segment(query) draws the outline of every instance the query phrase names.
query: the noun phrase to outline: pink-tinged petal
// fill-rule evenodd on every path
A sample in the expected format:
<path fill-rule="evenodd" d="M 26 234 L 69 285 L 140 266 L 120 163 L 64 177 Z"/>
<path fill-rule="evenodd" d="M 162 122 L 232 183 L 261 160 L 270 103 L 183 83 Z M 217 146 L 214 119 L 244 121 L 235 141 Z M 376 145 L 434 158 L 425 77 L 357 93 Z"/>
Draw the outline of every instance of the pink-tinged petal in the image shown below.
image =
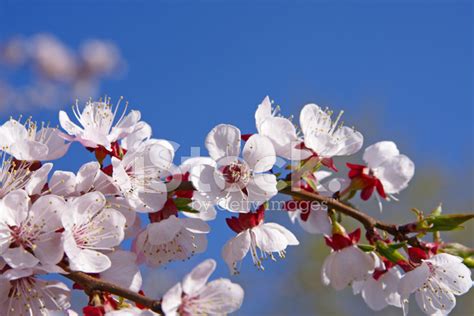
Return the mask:
<path fill-rule="evenodd" d="M 210 228 L 208 224 L 202 220 L 201 219 L 189 218 L 181 218 L 180 221 L 181 221 L 181 225 L 191 232 L 194 233 L 201 234 L 208 233 L 210 232 Z"/>
<path fill-rule="evenodd" d="M 49 233 L 51 234 L 46 234 L 41 237 L 35 242 L 34 255 L 39 259 L 42 264 L 47 265 L 54 265 L 58 263 L 63 257 L 64 253 L 63 242 L 61 233 Z"/>
<path fill-rule="evenodd" d="M 29 220 L 32 225 L 36 225 L 46 232 L 53 232 L 61 228 L 62 228 L 61 217 L 63 212 L 66 211 L 66 202 L 62 197 L 54 195 L 44 195 L 37 199 L 33 204 L 30 209 Z"/>
<path fill-rule="evenodd" d="M 216 267 L 216 263 L 215 260 L 209 259 L 201 263 L 197 266 L 188 274 L 183 278 L 182 287 L 185 294 L 191 295 L 195 294 L 203 288 L 207 282 L 210 276 L 214 271 Z"/>
<path fill-rule="evenodd" d="M 363 159 L 368 165 L 369 168 L 376 168 L 385 161 L 389 159 L 397 156 L 400 154 L 398 149 L 395 143 L 390 141 L 382 141 L 377 143 L 376 143 L 367 147 L 364 152 Z"/>
<path fill-rule="evenodd" d="M 375 174 L 380 180 L 382 182 L 385 193 L 390 194 L 400 193 L 399 192 L 407 187 L 409 182 L 414 175 L 415 169 L 414 163 L 405 155 L 398 155 L 400 156 L 393 157 L 385 161 L 377 167 Z"/>
<path fill-rule="evenodd" d="M 8 300 L 9 296 L 8 295 L 11 289 L 10 281 L 5 278 L 2 276 L 0 276 L 0 304 L 4 305 L 2 304 L 4 303 Z"/>
<path fill-rule="evenodd" d="M 81 249 L 76 252 L 72 254 L 65 251 L 70 259 L 70 266 L 71 270 L 76 271 L 81 271 L 87 273 L 100 273 L 110 268 L 111 266 L 111 262 L 109 258 L 105 255 L 97 251 L 86 249 Z"/>
<path fill-rule="evenodd" d="M 36 141 L 40 142 L 48 147 L 48 152 L 42 160 L 53 160 L 58 159 L 64 156 L 69 149 L 70 143 L 65 143 L 64 139 L 56 128 L 44 128 L 36 133 Z"/>
<path fill-rule="evenodd" d="M 67 197 L 71 195 L 75 192 L 76 186 L 76 177 L 74 173 L 66 171 L 55 171 L 52 176 L 49 182 L 49 188 L 52 194 L 63 196 Z"/>
<path fill-rule="evenodd" d="M 76 189 L 77 193 L 86 193 L 90 191 L 93 185 L 96 176 L 100 168 L 100 164 L 97 162 L 90 162 L 81 166 L 77 174 L 76 179 Z"/>
<path fill-rule="evenodd" d="M 207 196 L 210 200 L 214 199 L 224 190 L 225 186 L 225 181 L 221 173 L 217 172 L 215 167 L 207 164 L 203 164 L 195 166 L 190 169 L 190 179 L 196 189 L 200 192 Z"/>
<path fill-rule="evenodd" d="M 234 274 L 237 273 L 237 262 L 241 261 L 245 257 L 248 252 L 250 248 L 251 241 L 250 232 L 247 230 L 240 233 L 235 237 L 229 240 L 224 246 L 222 251 L 222 255 L 224 260 L 227 264 L 230 270 L 230 272 Z"/>
<path fill-rule="evenodd" d="M 255 201 L 250 201 L 248 197 L 244 192 L 239 189 L 234 187 L 232 191 L 226 192 L 226 195 L 218 201 L 218 205 L 223 208 L 231 212 L 248 213 L 254 205 L 250 205 Z"/>
<path fill-rule="evenodd" d="M 28 195 L 26 191 L 22 190 L 16 190 L 9 193 L 1 200 L 2 204 L 2 211 L 0 214 L 0 218 L 3 218 L 3 221 L 10 226 L 18 226 L 27 218 L 29 209 L 30 200 Z"/>
<path fill-rule="evenodd" d="M 11 248 L 7 249 L 2 255 L 5 261 L 11 268 L 16 269 L 34 268 L 39 262 L 39 260 L 29 252 L 20 246 L 21 247 Z"/>
<path fill-rule="evenodd" d="M 17 159 L 20 160 L 31 161 L 40 160 L 44 160 L 48 152 L 48 147 L 45 145 L 36 141 L 30 140 L 22 140 L 14 143 L 10 145 L 9 153 Z"/>
<path fill-rule="evenodd" d="M 178 232 L 182 230 L 182 224 L 179 218 L 175 216 L 170 216 L 170 217 L 162 221 L 156 223 L 152 223 L 148 225 L 147 229 L 148 235 L 148 242 L 154 245 L 158 245 L 172 241 L 178 233 Z"/>
<path fill-rule="evenodd" d="M 100 238 L 95 245 L 102 248 L 111 248 L 119 245 L 124 239 L 126 219 L 121 213 L 113 209 L 108 208 L 100 212 L 93 220 L 97 222 L 97 226 L 102 228 L 102 234 L 99 236 Z"/>
<path fill-rule="evenodd" d="M 142 284 L 142 278 L 139 267 L 137 265 L 137 257 L 134 253 L 126 251 L 121 250 L 117 250 L 107 255 L 111 262 L 111 267 L 105 271 L 100 273 L 100 278 L 102 279 L 118 285 L 122 287 L 130 289 L 132 291 L 136 292 L 140 291 Z"/>
<path fill-rule="evenodd" d="M 272 117 L 272 109 L 271 102 L 269 96 L 266 96 L 263 101 L 259 104 L 255 114 L 256 127 L 258 132 L 261 133 L 261 126 L 265 120 Z"/>
<path fill-rule="evenodd" d="M 376 280 L 369 276 L 366 282 L 365 280 L 364 286 L 362 292 L 362 296 L 365 302 L 372 310 L 376 311 L 380 311 L 388 305 L 385 299 L 385 294 L 383 288 L 383 283 Z"/>
<path fill-rule="evenodd" d="M 205 141 L 205 145 L 209 152 L 210 157 L 217 161 L 224 157 L 238 157 L 240 152 L 240 143 L 241 135 L 240 130 L 236 127 L 231 125 L 225 124 L 221 124 L 214 127 L 211 131 L 207 136 Z"/>
<path fill-rule="evenodd" d="M 178 314 L 177 310 L 181 306 L 182 302 L 182 293 L 183 293 L 180 282 L 179 284 L 178 282 L 177 284 L 167 291 L 163 297 L 162 303 L 161 305 L 162 309 L 166 316 L 177 316 Z"/>
<path fill-rule="evenodd" d="M 47 163 L 45 164 L 44 164 L 37 170 L 32 173 L 28 182 L 25 187 L 26 192 L 30 195 L 34 195 L 39 194 L 41 193 L 47 182 L 49 173 L 54 165 L 51 163 Z"/>
<path fill-rule="evenodd" d="M 83 132 L 82 128 L 81 128 L 71 121 L 68 115 L 65 111 L 60 111 L 59 114 L 59 119 L 61 127 L 70 135 L 77 135 Z"/>
<path fill-rule="evenodd" d="M 264 172 L 270 170 L 274 165 L 276 161 L 276 155 L 275 150 L 271 141 L 267 137 L 257 134 L 250 137 L 246 143 L 243 149 L 243 157 L 245 161 L 254 172 Z"/>

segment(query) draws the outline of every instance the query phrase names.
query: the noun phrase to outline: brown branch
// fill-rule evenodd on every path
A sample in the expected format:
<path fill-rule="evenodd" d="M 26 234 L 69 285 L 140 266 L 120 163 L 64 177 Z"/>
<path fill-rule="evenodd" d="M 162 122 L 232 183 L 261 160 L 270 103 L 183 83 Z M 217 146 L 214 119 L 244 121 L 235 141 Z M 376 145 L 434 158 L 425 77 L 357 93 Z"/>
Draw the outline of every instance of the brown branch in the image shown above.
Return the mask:
<path fill-rule="evenodd" d="M 394 236 L 396 240 L 405 240 L 412 244 L 419 245 L 418 239 L 413 237 L 409 238 L 406 234 L 417 231 L 413 229 L 413 223 L 398 226 L 380 221 L 360 211 L 333 198 L 299 189 L 293 190 L 292 186 L 287 186 L 279 191 L 280 193 L 306 200 L 317 201 L 326 205 L 330 208 L 353 218 L 363 224 L 367 232 L 372 231 L 376 228 L 380 229 Z M 67 278 L 75 282 L 83 287 L 86 294 L 90 295 L 96 292 L 106 292 L 127 299 L 143 306 L 155 312 L 162 314 L 161 304 L 161 300 L 152 299 L 140 294 L 118 286 L 114 284 L 94 277 L 82 272 L 70 272 L 65 264 L 60 264 L 61 267 L 70 273 L 63 275 Z M 189 191 L 195 190 L 191 182 L 184 181 L 177 187 L 170 187 L 170 192 L 181 190 Z"/>
<path fill-rule="evenodd" d="M 83 287 L 86 294 L 90 295 L 96 292 L 105 292 L 116 295 L 134 302 L 160 314 L 163 314 L 161 307 L 161 301 L 149 298 L 145 296 L 114 284 L 94 277 L 85 273 L 76 271 L 63 275 L 67 278 L 73 281 Z M 64 270 L 69 271 L 65 264 L 59 264 Z"/>

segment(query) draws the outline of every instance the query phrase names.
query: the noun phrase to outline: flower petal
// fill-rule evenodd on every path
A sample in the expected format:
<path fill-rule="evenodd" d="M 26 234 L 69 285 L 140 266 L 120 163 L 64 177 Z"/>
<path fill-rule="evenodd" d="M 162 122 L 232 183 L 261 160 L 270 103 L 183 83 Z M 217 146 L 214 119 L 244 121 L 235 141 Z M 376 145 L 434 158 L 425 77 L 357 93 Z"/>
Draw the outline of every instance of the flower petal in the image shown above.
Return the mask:
<path fill-rule="evenodd" d="M 238 157 L 240 152 L 240 148 L 241 136 L 240 130 L 236 127 L 231 125 L 225 124 L 220 124 L 215 127 L 207 136 L 205 141 L 205 145 L 209 152 L 210 157 L 217 161 L 222 158 L 232 156 Z"/>
<path fill-rule="evenodd" d="M 245 161 L 254 172 L 264 172 L 270 170 L 274 165 L 276 161 L 276 157 L 275 150 L 271 141 L 267 137 L 256 134 L 248 139 L 244 147 L 243 152 L 243 157 Z"/>

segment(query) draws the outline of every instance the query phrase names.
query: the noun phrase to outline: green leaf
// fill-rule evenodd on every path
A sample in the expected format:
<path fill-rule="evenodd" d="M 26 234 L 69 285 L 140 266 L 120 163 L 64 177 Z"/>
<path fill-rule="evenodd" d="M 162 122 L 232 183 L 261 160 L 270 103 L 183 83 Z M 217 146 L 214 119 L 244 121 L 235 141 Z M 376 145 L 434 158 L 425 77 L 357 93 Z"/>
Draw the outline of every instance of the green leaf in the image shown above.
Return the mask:
<path fill-rule="evenodd" d="M 395 250 L 405 247 L 407 244 L 407 243 L 405 240 L 404 242 L 389 244 L 388 243 L 388 247 Z"/>
<path fill-rule="evenodd" d="M 290 182 L 282 180 L 279 180 L 277 183 L 277 190 L 280 191 L 285 188 L 288 187 Z"/>
<path fill-rule="evenodd" d="M 396 249 L 393 248 L 389 245 L 384 242 L 380 240 L 379 239 L 376 243 L 376 248 L 379 253 L 383 256 L 389 260 L 394 263 L 397 263 L 401 261 L 406 261 L 405 257 Z"/>
<path fill-rule="evenodd" d="M 199 214 L 199 211 L 196 210 L 186 205 L 187 206 L 183 206 L 177 209 L 180 211 L 190 213 Z"/>
<path fill-rule="evenodd" d="M 429 232 L 442 231 L 449 231 L 463 229 L 460 225 L 469 220 L 474 218 L 474 214 L 451 214 L 449 215 L 429 216 L 419 223 L 421 229 L 425 229 Z"/>
<path fill-rule="evenodd" d="M 177 208 L 180 209 L 182 207 L 186 206 L 192 202 L 192 200 L 188 198 L 177 198 L 173 200 Z"/>
<path fill-rule="evenodd" d="M 442 211 L 442 205 L 441 202 L 438 206 L 438 207 L 433 210 L 432 211 L 430 215 L 431 216 L 437 216 L 441 215 Z"/>
<path fill-rule="evenodd" d="M 369 252 L 374 251 L 376 247 L 372 245 L 364 244 L 358 244 L 359 249 L 363 250 L 365 252 Z"/>

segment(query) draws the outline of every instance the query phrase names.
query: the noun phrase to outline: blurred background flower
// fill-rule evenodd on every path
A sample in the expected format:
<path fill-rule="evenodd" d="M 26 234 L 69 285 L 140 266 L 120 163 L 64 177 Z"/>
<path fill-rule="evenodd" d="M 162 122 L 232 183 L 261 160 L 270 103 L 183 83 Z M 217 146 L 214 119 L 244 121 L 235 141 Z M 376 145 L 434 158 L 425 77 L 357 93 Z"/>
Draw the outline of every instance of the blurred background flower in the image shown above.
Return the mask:
<path fill-rule="evenodd" d="M 375 201 L 356 203 L 371 215 L 388 221 L 403 222 L 415 219 L 409 208 L 416 207 L 427 212 L 443 201 L 444 212 L 473 211 L 474 171 L 472 163 L 474 157 L 473 50 L 473 9 L 471 1 L 426 1 L 402 2 L 366 0 L 329 2 L 324 0 L 190 1 L 73 1 L 38 0 L 0 1 L 0 36 L 2 65 L 0 71 L 0 121 L 21 112 L 38 120 L 58 122 L 57 111 L 44 109 L 64 109 L 76 100 L 107 94 L 116 100 L 123 94 L 130 102 L 130 108 L 141 110 L 143 119 L 152 125 L 155 137 L 175 140 L 180 146 L 175 163 L 180 164 L 179 157 L 189 156 L 191 146 L 201 147 L 201 154 L 205 156 L 204 139 L 210 129 L 221 122 L 236 125 L 245 133 L 255 132 L 254 111 L 267 93 L 281 106 L 283 115 L 297 115 L 305 103 L 314 102 L 337 111 L 343 108 L 346 125 L 356 127 L 365 137 L 364 146 L 383 140 L 394 140 L 402 152 L 411 158 L 417 167 L 409 187 L 400 194 L 400 202 L 385 203 L 382 215 Z M 183 263 L 174 263 L 158 270 L 145 270 L 145 293 L 158 297 L 200 262 L 209 257 L 215 258 L 218 264 L 215 276 L 228 278 L 242 285 L 247 295 L 239 315 L 373 315 L 359 296 L 354 296 L 350 289 L 339 292 L 322 285 L 320 278 L 321 265 L 329 251 L 321 237 L 307 234 L 297 225 L 292 226 L 285 212 L 271 212 L 268 217 L 294 231 L 302 245 L 288 250 L 286 259 L 266 264 L 265 272 L 257 271 L 247 257 L 240 275 L 232 277 L 220 256 L 224 241 L 234 234 L 225 223 L 223 211 L 219 213 L 209 237 L 209 251 Z M 82 147 L 72 144 L 70 160 L 56 162 L 55 168 L 73 170 L 95 157 L 85 155 Z M 472 292 L 460 297 L 452 315 L 470 315 L 474 309 Z M 464 231 L 443 234 L 443 238 L 457 240 L 473 247 L 473 225 L 469 224 Z M 74 290 L 76 310 L 86 303 L 85 296 Z M 379 314 L 400 316 L 400 309 L 388 308 Z M 355 163 L 363 162 L 360 154 L 350 159 Z M 337 160 L 341 173 L 347 172 Z"/>
<path fill-rule="evenodd" d="M 88 39 L 83 41 L 78 49 L 71 48 L 51 33 L 40 33 L 27 37 L 15 35 L 0 42 L 0 68 L 1 72 L 0 81 L 0 111 L 17 110 L 15 111 L 30 110 L 34 108 L 57 108 L 71 102 L 72 98 L 83 98 L 96 97 L 99 92 L 101 82 L 106 79 L 121 77 L 125 69 L 125 63 L 117 46 L 110 41 L 95 39 Z"/>

